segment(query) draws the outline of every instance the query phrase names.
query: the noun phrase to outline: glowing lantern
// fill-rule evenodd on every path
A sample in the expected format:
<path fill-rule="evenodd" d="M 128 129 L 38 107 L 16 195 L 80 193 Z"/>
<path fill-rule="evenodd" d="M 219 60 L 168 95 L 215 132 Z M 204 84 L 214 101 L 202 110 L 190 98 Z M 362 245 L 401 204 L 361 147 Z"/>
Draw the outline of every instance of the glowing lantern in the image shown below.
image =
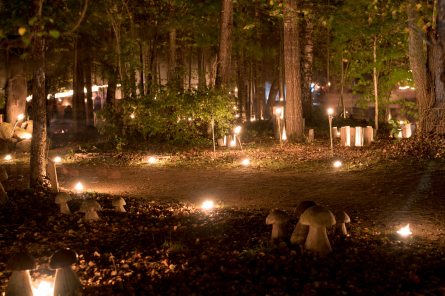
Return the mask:
<path fill-rule="evenodd" d="M 157 160 L 153 157 L 150 157 L 148 161 L 151 165 L 153 163 Z"/>
<path fill-rule="evenodd" d="M 406 236 L 410 234 L 412 234 L 412 232 L 410 232 L 409 225 L 409 223 L 407 226 L 403 228 L 399 231 L 396 232 L 402 235 L 402 236 Z"/>
<path fill-rule="evenodd" d="M 213 201 L 210 201 L 208 200 L 204 202 L 202 206 L 202 209 L 207 210 L 211 209 L 213 206 Z"/>
<path fill-rule="evenodd" d="M 249 159 L 245 159 L 242 161 L 242 165 L 246 165 L 244 166 L 249 165 Z"/>

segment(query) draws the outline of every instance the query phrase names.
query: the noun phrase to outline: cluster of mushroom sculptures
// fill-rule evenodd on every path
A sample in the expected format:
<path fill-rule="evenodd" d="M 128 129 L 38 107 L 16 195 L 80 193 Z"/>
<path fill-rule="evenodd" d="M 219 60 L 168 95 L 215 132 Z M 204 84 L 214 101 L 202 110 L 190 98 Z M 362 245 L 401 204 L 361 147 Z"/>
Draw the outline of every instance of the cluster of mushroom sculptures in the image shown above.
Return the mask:
<path fill-rule="evenodd" d="M 86 199 L 82 204 L 79 210 L 79 212 L 85 213 L 85 220 L 100 220 L 99 216 L 97 215 L 97 211 L 103 210 L 102 209 L 101 205 L 96 201 L 92 199 Z M 64 192 L 59 192 L 56 196 L 55 200 L 55 204 L 58 204 L 60 207 L 60 212 L 67 215 L 71 214 L 67 203 L 73 199 L 68 193 Z M 117 196 L 112 200 L 112 205 L 115 209 L 115 212 L 121 213 L 126 211 L 124 207 L 126 203 L 122 197 Z"/>
<path fill-rule="evenodd" d="M 295 213 L 300 215 L 298 222 L 290 238 L 290 244 L 304 246 L 305 249 L 321 255 L 326 255 L 333 252 L 327 235 L 326 228 L 334 226 L 334 234 L 343 237 L 347 235 L 345 224 L 350 222 L 349 216 L 344 212 L 337 212 L 335 216 L 325 207 L 318 205 L 312 201 L 303 201 L 295 208 Z M 291 220 L 291 216 L 285 212 L 280 210 L 273 210 L 266 219 L 266 224 L 273 225 L 271 239 L 275 240 L 280 238 L 285 239 L 288 237 L 286 225 Z"/>
<path fill-rule="evenodd" d="M 49 268 L 56 271 L 53 296 L 73 296 L 76 294 L 76 290 L 82 290 L 82 285 L 78 277 L 71 267 L 73 264 L 77 263 L 78 259 L 77 253 L 69 249 L 62 249 L 55 252 L 51 257 L 49 261 Z M 36 263 L 34 258 L 27 252 L 18 252 L 11 256 L 6 265 L 6 270 L 12 271 L 12 274 L 5 292 L 5 296 L 14 296 L 18 295 L 23 296 L 33 296 L 33 292 L 30 275 L 29 271 L 36 269 Z"/>

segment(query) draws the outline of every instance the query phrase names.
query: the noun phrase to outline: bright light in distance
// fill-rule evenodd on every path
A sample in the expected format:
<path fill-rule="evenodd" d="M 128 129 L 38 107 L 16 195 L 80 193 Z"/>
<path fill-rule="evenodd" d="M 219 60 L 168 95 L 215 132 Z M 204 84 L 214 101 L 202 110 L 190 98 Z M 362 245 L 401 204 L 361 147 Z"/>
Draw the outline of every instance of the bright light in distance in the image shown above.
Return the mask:
<path fill-rule="evenodd" d="M 337 135 L 340 136 L 341 135 L 340 132 L 337 132 Z"/>
<path fill-rule="evenodd" d="M 280 115 L 282 110 L 280 109 L 282 108 L 277 108 L 276 110 L 276 114 L 279 115 Z"/>
<path fill-rule="evenodd" d="M 36 289 L 32 289 L 34 290 L 33 293 L 36 296 L 52 296 L 53 294 L 53 288 L 51 283 L 45 281 L 41 281 L 37 288 Z"/>
<path fill-rule="evenodd" d="M 411 234 L 413 233 L 411 231 L 410 233 L 409 225 L 409 223 L 407 226 L 403 228 L 399 231 L 396 232 L 404 236 Z"/>
<path fill-rule="evenodd" d="M 153 157 L 150 157 L 148 161 L 148 162 L 152 164 L 153 163 L 157 160 Z"/>
<path fill-rule="evenodd" d="M 18 114 L 17 120 L 22 120 L 24 117 L 23 113 L 22 115 L 21 113 L 19 116 Z"/>
<path fill-rule="evenodd" d="M 234 147 L 235 145 L 236 147 L 236 141 L 234 140 L 230 142 L 230 146 Z"/>
<path fill-rule="evenodd" d="M 334 164 L 335 167 L 339 167 L 343 164 L 339 161 L 336 161 Z"/>
<path fill-rule="evenodd" d="M 235 92 L 239 91 L 237 90 L 239 89 L 235 88 Z"/>
<path fill-rule="evenodd" d="M 207 210 L 211 209 L 212 207 L 213 209 L 213 201 L 210 201 L 208 200 L 204 202 L 202 206 L 202 209 Z"/>
<path fill-rule="evenodd" d="M 234 117 L 238 118 L 239 116 L 239 114 L 235 114 L 237 115 Z"/>
<path fill-rule="evenodd" d="M 328 110 L 328 114 L 332 114 L 333 113 L 333 109 L 331 108 L 329 109 Z"/>
<path fill-rule="evenodd" d="M 32 94 L 30 97 L 29 95 L 26 99 L 27 103 L 28 102 L 32 100 Z"/>
<path fill-rule="evenodd" d="M 53 160 L 57 163 L 61 161 L 61 158 L 59 157 L 57 157 Z"/>
<path fill-rule="evenodd" d="M 11 160 L 11 155 L 7 155 L 5 158 L 5 160 Z"/>
<path fill-rule="evenodd" d="M 237 108 L 235 105 L 234 107 L 235 111 Z"/>
<path fill-rule="evenodd" d="M 242 161 L 242 165 L 249 165 L 250 161 L 249 163 L 249 159 L 245 159 Z"/>
<path fill-rule="evenodd" d="M 280 101 L 283 101 L 283 98 L 280 98 Z"/>
<path fill-rule="evenodd" d="M 328 86 L 332 85 L 330 84 L 332 83 L 328 82 Z"/>
<path fill-rule="evenodd" d="M 241 126 L 237 126 L 236 128 L 235 126 L 234 132 L 237 134 L 239 134 L 241 129 Z"/>
<path fill-rule="evenodd" d="M 134 116 L 136 115 L 132 114 L 129 116 L 133 119 L 136 117 Z"/>
<path fill-rule="evenodd" d="M 83 190 L 83 187 L 81 183 L 79 182 L 75 187 L 74 189 L 77 190 Z"/>

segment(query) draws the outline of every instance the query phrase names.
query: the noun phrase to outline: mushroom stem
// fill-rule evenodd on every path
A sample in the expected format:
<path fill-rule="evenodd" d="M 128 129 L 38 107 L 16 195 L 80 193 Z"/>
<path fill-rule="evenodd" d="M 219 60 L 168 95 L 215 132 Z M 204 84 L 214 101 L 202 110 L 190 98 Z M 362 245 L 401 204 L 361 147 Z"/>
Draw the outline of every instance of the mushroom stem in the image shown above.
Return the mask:
<path fill-rule="evenodd" d="M 68 206 L 66 202 L 64 203 L 60 203 L 60 211 L 63 215 L 64 214 L 70 215 L 71 213 Z"/>
<path fill-rule="evenodd" d="M 332 252 L 332 249 L 330 245 L 328 237 L 327 238 L 326 228 L 321 228 L 310 226 L 308 235 L 306 240 L 305 247 L 306 249 L 314 252 L 320 255 L 326 255 Z"/>
<path fill-rule="evenodd" d="M 4 187 L 1 184 L 0 182 L 0 205 L 5 204 L 8 200 L 9 199 L 7 194 L 5 190 L 4 191 Z"/>
<path fill-rule="evenodd" d="M 5 296 L 33 296 L 33 294 L 29 272 L 28 270 L 24 270 L 20 271 L 13 271 L 13 272 L 9 281 L 6 289 Z"/>
<path fill-rule="evenodd" d="M 283 238 L 287 237 L 287 233 L 286 224 L 284 223 L 277 223 L 273 224 L 271 239 L 274 240 L 274 239 Z"/>
<path fill-rule="evenodd" d="M 115 212 L 126 212 L 126 211 L 123 205 L 119 206 L 115 206 Z"/>
<path fill-rule="evenodd" d="M 306 241 L 309 231 L 309 226 L 301 224 L 302 223 L 298 222 L 292 234 L 290 239 L 290 243 L 293 245 L 304 245 Z"/>
<path fill-rule="evenodd" d="M 346 236 L 347 234 L 347 230 L 345 224 L 346 223 L 339 223 L 335 225 L 335 227 L 334 234 L 340 236 Z"/>
<path fill-rule="evenodd" d="M 74 296 L 77 289 L 82 289 L 82 285 L 76 273 L 72 270 L 71 266 L 67 266 L 63 268 L 57 269 L 55 277 L 54 292 L 54 296 Z"/>
<path fill-rule="evenodd" d="M 100 220 L 100 219 L 95 210 L 93 209 L 85 213 L 85 220 Z"/>

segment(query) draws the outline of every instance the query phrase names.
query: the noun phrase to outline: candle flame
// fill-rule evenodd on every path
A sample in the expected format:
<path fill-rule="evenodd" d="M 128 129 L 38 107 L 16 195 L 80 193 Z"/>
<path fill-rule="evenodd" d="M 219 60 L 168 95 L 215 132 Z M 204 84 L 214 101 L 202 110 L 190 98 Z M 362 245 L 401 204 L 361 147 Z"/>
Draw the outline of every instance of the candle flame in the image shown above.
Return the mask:
<path fill-rule="evenodd" d="M 334 164 L 335 167 L 339 167 L 343 164 L 339 161 L 336 161 Z"/>
<path fill-rule="evenodd" d="M 242 165 L 248 165 L 249 163 L 249 159 L 245 159 L 242 161 Z"/>
<path fill-rule="evenodd" d="M 36 296 L 52 296 L 53 294 L 53 288 L 51 283 L 45 281 L 41 281 L 38 286 L 38 287 L 34 289 L 33 294 Z"/>
<path fill-rule="evenodd" d="M 75 186 L 75 190 L 83 190 L 83 187 L 81 183 L 80 182 Z"/>
<path fill-rule="evenodd" d="M 409 223 L 407 226 L 403 228 L 399 231 L 396 232 L 404 236 L 411 234 L 413 233 L 411 231 L 410 233 L 409 225 Z"/>
<path fill-rule="evenodd" d="M 19 116 L 18 114 L 17 120 L 22 120 L 24 117 L 23 113 L 22 115 L 21 113 Z"/>
<path fill-rule="evenodd" d="M 57 157 L 53 160 L 57 163 L 61 161 L 61 158 L 59 157 Z"/>
<path fill-rule="evenodd" d="M 5 158 L 5 160 L 11 160 L 11 155 L 7 155 Z"/>
<path fill-rule="evenodd" d="M 25 133 L 23 134 L 22 134 L 21 138 L 25 139 L 29 139 L 33 136 L 29 133 Z"/>
<path fill-rule="evenodd" d="M 157 160 L 153 157 L 150 157 L 148 161 L 149 163 L 153 163 Z"/>
<path fill-rule="evenodd" d="M 213 206 L 213 201 L 210 201 L 208 200 L 204 202 L 202 206 L 202 209 L 207 210 L 212 208 Z"/>
<path fill-rule="evenodd" d="M 240 133 L 241 127 L 242 126 L 237 126 L 237 128 L 236 126 L 234 130 L 236 134 Z"/>

